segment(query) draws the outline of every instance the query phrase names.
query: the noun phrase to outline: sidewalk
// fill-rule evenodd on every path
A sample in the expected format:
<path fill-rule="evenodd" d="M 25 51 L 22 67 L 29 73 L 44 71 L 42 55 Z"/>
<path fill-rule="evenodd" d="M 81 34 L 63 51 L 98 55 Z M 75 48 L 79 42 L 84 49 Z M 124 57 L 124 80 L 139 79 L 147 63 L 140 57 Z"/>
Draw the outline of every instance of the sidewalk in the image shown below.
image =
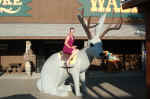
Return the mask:
<path fill-rule="evenodd" d="M 144 75 L 145 77 L 144 72 L 140 71 L 135 71 L 137 72 L 132 71 L 122 72 L 104 72 L 92 70 L 90 70 L 86 72 L 88 75 L 88 77 L 94 78 L 97 77 L 95 78 L 100 77 L 130 77 L 128 76 L 133 77 L 144 77 Z"/>
<path fill-rule="evenodd" d="M 106 73 L 98 71 L 89 71 L 87 72 L 86 81 L 88 89 L 88 93 L 86 94 L 82 94 L 85 96 L 83 97 L 78 97 L 74 96 L 74 93 L 70 92 L 70 96 L 65 98 L 53 96 L 39 92 L 39 91 L 36 87 L 36 82 L 39 77 L 40 77 L 39 73 L 34 73 L 31 77 L 26 75 L 25 73 L 17 74 L 5 74 L 0 77 L 0 99 L 145 99 L 146 97 L 146 91 L 144 74 L 141 72 L 132 72 L 112 73 Z"/>
<path fill-rule="evenodd" d="M 144 72 L 139 71 L 137 72 L 111 72 L 113 73 L 108 72 L 104 72 L 93 70 L 89 70 L 86 72 L 86 76 L 89 78 L 93 78 L 106 77 L 130 77 L 128 76 L 133 77 L 144 77 Z M 40 77 L 40 73 L 35 73 L 35 72 L 31 74 L 33 75 L 29 76 L 24 72 L 22 73 L 6 73 L 0 76 L 0 79 L 36 79 Z"/>
<path fill-rule="evenodd" d="M 40 77 L 40 73 L 33 73 L 32 76 L 28 76 L 25 72 L 23 73 L 6 73 L 1 76 L 0 75 L 0 79 L 36 79 Z"/>

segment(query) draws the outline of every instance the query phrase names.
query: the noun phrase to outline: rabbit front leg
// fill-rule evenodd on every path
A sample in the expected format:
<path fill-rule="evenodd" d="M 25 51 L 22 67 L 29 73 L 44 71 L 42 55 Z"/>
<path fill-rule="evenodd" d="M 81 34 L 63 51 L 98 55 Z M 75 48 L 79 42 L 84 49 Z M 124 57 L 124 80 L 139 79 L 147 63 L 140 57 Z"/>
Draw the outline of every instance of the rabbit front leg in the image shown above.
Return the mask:
<path fill-rule="evenodd" d="M 87 93 L 87 89 L 85 81 L 85 72 L 81 72 L 83 73 L 80 73 L 80 78 L 82 91 L 86 93 Z"/>
<path fill-rule="evenodd" d="M 74 69 L 72 73 L 72 75 L 74 83 L 75 92 L 76 96 L 82 96 L 82 94 L 80 92 L 80 88 L 79 75 L 79 71 L 76 69 Z"/>

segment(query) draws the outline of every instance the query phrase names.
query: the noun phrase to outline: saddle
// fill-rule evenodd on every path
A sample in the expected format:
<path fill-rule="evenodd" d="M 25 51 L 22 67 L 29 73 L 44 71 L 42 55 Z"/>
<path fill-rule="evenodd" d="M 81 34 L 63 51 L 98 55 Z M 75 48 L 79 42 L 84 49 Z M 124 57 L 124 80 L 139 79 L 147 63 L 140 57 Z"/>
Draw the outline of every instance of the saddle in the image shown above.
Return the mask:
<path fill-rule="evenodd" d="M 66 67 L 67 68 L 68 68 L 66 64 L 67 61 L 70 56 L 70 54 L 67 54 L 62 51 L 61 50 L 58 54 L 59 57 L 62 62 L 64 62 L 64 64 Z M 71 64 L 75 63 L 77 56 L 76 54 L 71 60 L 70 63 Z M 69 68 L 71 68 L 70 66 Z"/>
<path fill-rule="evenodd" d="M 66 62 L 70 56 L 70 54 L 65 53 L 62 51 L 60 52 L 61 58 L 61 60 Z"/>

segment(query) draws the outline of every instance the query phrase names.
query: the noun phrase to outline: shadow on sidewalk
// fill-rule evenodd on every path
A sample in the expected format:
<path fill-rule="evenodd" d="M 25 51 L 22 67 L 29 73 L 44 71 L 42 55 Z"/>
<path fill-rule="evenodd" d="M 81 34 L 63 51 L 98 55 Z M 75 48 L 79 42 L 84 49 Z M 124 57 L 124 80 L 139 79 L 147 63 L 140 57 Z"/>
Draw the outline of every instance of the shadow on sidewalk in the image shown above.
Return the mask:
<path fill-rule="evenodd" d="M 5 97 L 1 97 L 0 99 L 37 99 L 37 98 L 29 94 L 22 94 L 18 95 L 14 95 Z"/>
<path fill-rule="evenodd" d="M 110 74 L 110 77 L 98 75 L 96 75 L 100 77 L 87 77 L 86 84 L 87 82 L 88 91 L 89 89 L 88 93 L 84 93 L 84 96 L 80 99 L 146 99 L 146 89 L 145 80 L 144 76 L 130 76 L 132 75 L 124 76 L 111 76 Z M 93 76 L 92 74 L 91 76 Z"/>

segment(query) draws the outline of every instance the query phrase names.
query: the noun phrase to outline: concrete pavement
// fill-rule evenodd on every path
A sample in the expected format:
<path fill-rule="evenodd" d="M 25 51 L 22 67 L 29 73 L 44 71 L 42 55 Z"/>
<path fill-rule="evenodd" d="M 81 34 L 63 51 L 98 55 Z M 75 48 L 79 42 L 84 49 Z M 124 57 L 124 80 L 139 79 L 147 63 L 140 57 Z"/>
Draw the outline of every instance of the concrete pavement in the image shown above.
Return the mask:
<path fill-rule="evenodd" d="M 144 99 L 146 98 L 146 94 L 145 79 L 144 74 L 141 72 L 132 72 L 112 73 L 105 73 L 98 71 L 88 71 L 87 74 L 86 78 L 88 89 L 88 93 L 86 94 L 84 93 L 82 97 L 78 97 L 74 96 L 74 93 L 70 92 L 70 96 L 68 97 L 61 97 L 53 96 L 39 92 L 37 88 L 36 87 L 36 82 L 39 77 L 39 74 L 33 74 L 32 78 L 23 73 L 21 74 L 5 74 L 0 77 L 0 99 L 98 99 L 96 98 L 101 99 Z"/>

